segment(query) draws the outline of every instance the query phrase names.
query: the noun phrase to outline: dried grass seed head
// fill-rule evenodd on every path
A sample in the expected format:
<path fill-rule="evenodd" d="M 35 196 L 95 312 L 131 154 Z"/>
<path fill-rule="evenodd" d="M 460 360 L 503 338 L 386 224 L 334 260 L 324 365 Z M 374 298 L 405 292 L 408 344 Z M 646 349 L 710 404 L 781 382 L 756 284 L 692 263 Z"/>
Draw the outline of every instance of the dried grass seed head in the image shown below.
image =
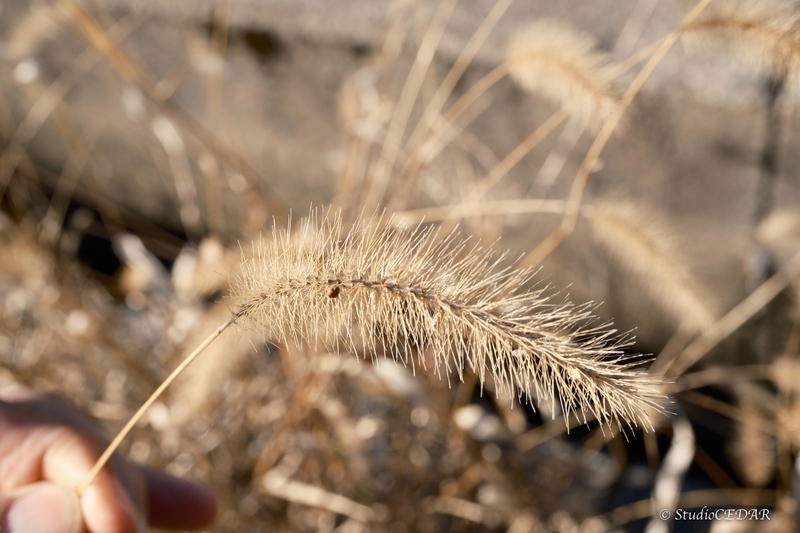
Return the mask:
<path fill-rule="evenodd" d="M 716 2 L 707 10 L 705 15 L 684 29 L 685 40 L 689 46 L 701 49 L 724 49 L 732 58 L 758 73 L 780 77 L 791 76 L 797 68 L 800 55 L 800 17 L 793 2 L 786 0 L 731 0 L 723 2 Z"/>
<path fill-rule="evenodd" d="M 637 203 L 616 195 L 593 202 L 590 220 L 593 236 L 610 257 L 636 277 L 641 286 L 662 308 L 673 316 L 674 320 L 696 331 L 701 331 L 711 326 L 716 320 L 716 307 L 711 296 L 711 292 L 702 286 L 686 263 L 686 256 L 669 224 L 652 207 Z"/>
<path fill-rule="evenodd" d="M 242 317 L 272 341 L 317 344 L 333 351 L 367 352 L 374 358 L 381 354 L 413 367 L 425 365 L 425 352 L 432 354 L 435 373 L 448 376 L 455 371 L 461 379 L 467 367 L 484 380 L 491 374 L 498 393 L 539 398 L 553 403 L 558 400 L 565 414 L 581 409 L 592 412 L 599 420 L 651 427 L 649 408 L 659 410 L 660 391 L 647 373 L 638 369 L 639 360 L 625 356 L 620 349 L 628 342 L 606 326 L 591 326 L 591 306 L 575 306 L 566 301 L 558 302 L 543 289 L 525 291 L 533 272 L 502 267 L 502 255 L 452 234 L 442 239 L 433 228 L 397 229 L 381 217 L 360 220 L 346 230 L 339 215 L 316 213 L 304 220 L 296 231 L 273 231 L 271 238 L 253 244 L 252 255 L 243 262 L 242 273 L 233 288 L 233 300 Z"/>
<path fill-rule="evenodd" d="M 596 49 L 595 40 L 592 36 L 575 30 L 555 21 L 545 20 L 533 23 L 512 37 L 507 47 L 507 57 L 510 73 L 515 82 L 526 91 L 539 94 L 563 106 L 576 106 L 576 110 L 590 126 L 597 127 L 611 114 L 618 100 L 613 85 L 614 74 L 610 67 L 607 54 Z"/>
<path fill-rule="evenodd" d="M 767 250 L 779 268 L 784 266 L 796 253 L 800 252 L 800 212 L 787 209 L 777 209 L 760 223 L 755 233 L 755 239 L 757 244 Z"/>

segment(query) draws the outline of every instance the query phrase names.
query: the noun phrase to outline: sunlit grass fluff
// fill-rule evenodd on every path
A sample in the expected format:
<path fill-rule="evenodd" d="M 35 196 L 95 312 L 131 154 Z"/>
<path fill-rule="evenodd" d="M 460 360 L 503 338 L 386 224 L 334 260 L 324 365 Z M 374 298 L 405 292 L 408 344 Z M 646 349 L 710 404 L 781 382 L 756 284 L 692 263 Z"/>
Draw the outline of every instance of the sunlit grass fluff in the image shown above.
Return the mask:
<path fill-rule="evenodd" d="M 800 15 L 797 10 L 795 3 L 787 0 L 729 0 L 715 3 L 704 16 L 681 30 L 687 43 L 693 47 L 725 50 L 740 63 L 760 74 L 767 74 L 780 78 L 793 78 L 788 80 L 796 84 L 797 73 L 800 55 Z"/>
<path fill-rule="evenodd" d="M 607 54 L 597 49 L 594 37 L 552 20 L 536 21 L 515 34 L 508 43 L 506 54 L 510 75 L 520 87 L 529 92 L 539 94 L 563 106 L 573 107 L 586 123 L 595 128 L 610 116 L 617 102 L 617 97 L 613 82 L 615 75 Z"/>
<path fill-rule="evenodd" d="M 432 355 L 434 372 L 442 376 L 455 371 L 460 378 L 467 367 L 476 373 L 482 382 L 491 374 L 497 391 L 552 402 L 559 401 L 565 414 L 578 410 L 592 413 L 598 420 L 650 427 L 649 408 L 658 404 L 659 392 L 647 374 L 637 369 L 642 359 L 625 356 L 621 350 L 628 342 L 606 326 L 591 326 L 591 305 L 576 306 L 566 301 L 558 302 L 544 289 L 526 290 L 534 271 L 501 266 L 503 255 L 452 234 L 441 239 L 433 227 L 399 230 L 379 218 L 359 220 L 347 231 L 338 215 L 312 216 L 302 222 L 298 231 L 274 231 L 272 237 L 255 243 L 233 288 L 233 304 L 250 324 L 274 342 L 321 343 L 328 350 L 388 356 L 413 367 L 426 366 L 425 353 Z"/>

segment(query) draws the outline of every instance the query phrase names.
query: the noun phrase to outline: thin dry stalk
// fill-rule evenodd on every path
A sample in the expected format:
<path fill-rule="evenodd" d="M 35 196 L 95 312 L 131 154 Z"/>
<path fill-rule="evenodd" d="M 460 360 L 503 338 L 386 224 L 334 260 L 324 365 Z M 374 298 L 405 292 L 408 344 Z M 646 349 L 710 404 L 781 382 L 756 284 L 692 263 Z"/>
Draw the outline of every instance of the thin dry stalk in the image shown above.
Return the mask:
<path fill-rule="evenodd" d="M 224 143 L 205 127 L 172 103 L 156 90 L 156 84 L 141 72 L 109 36 L 99 23 L 81 6 L 73 0 L 59 0 L 87 41 L 108 60 L 109 64 L 126 80 L 136 87 L 166 115 L 177 122 L 222 160 L 238 170 L 252 183 L 259 182 L 259 194 L 271 213 L 279 217 L 288 216 L 288 209 L 268 188 L 248 159 L 239 154 Z"/>
<path fill-rule="evenodd" d="M 800 401 L 796 398 L 791 398 L 779 403 L 776 410 L 776 423 L 778 430 L 778 436 L 782 445 L 795 451 L 800 449 Z"/>
<path fill-rule="evenodd" d="M 10 29 L 4 47 L 4 57 L 14 61 L 19 61 L 32 55 L 40 46 L 45 41 L 52 38 L 58 32 L 60 24 L 66 18 L 66 14 L 55 6 L 49 5 L 32 4 L 30 12 Z"/>
<path fill-rule="evenodd" d="M 407 150 L 411 155 L 408 161 L 399 174 L 401 181 L 410 181 L 417 173 L 424 162 L 419 159 L 422 155 L 421 145 L 430 146 L 424 142 L 437 120 L 444 105 L 469 65 L 492 30 L 514 0 L 500 0 L 492 9 L 472 36 L 437 89 L 411 134 L 406 144 Z M 437 143 L 442 147 L 449 141 Z M 425 150 L 428 159 L 430 150 Z"/>
<path fill-rule="evenodd" d="M 439 5 L 424 39 L 419 48 L 413 65 L 399 98 L 385 138 L 382 150 L 372 175 L 366 198 L 366 205 L 377 205 L 382 200 L 399 154 L 402 140 L 411 111 L 448 21 L 456 5 L 458 0 L 443 0 Z"/>
<path fill-rule="evenodd" d="M 647 24 L 650 20 L 660 0 L 638 0 L 629 17 L 625 25 L 619 33 L 612 49 L 614 53 L 626 57 L 632 53 L 644 30 Z"/>
<path fill-rule="evenodd" d="M 754 418 L 746 416 L 743 411 L 726 402 L 695 391 L 686 391 L 680 397 L 686 401 L 708 410 L 719 414 L 732 420 L 744 425 L 751 425 L 758 430 L 773 436 L 777 434 L 778 430 L 774 421 L 761 418 Z"/>
<path fill-rule="evenodd" d="M 687 324 L 682 322 L 672 335 L 667 343 L 662 349 L 649 369 L 651 373 L 660 374 L 667 365 L 672 363 L 675 358 L 682 352 L 695 335 L 695 330 Z"/>
<path fill-rule="evenodd" d="M 436 120 L 430 129 L 433 133 L 418 149 L 436 153 L 442 150 L 446 142 L 441 140 L 448 136 L 448 131 L 456 127 L 455 124 L 476 101 L 493 86 L 509 74 L 511 66 L 507 61 L 497 66 L 472 85 L 469 89 L 452 104 L 445 113 Z M 640 50 L 621 63 L 608 66 L 608 74 L 612 79 L 616 79 L 645 59 L 656 52 L 666 38 L 665 37 Z M 416 161 L 416 157 L 411 157 L 410 161 Z M 461 128 L 466 127 L 462 123 Z"/>
<path fill-rule="evenodd" d="M 800 253 L 792 258 L 781 270 L 766 281 L 706 331 L 671 362 L 666 364 L 665 375 L 673 377 L 679 376 L 695 364 L 726 338 L 782 292 L 800 273 Z"/>
<path fill-rule="evenodd" d="M 430 222 L 461 219 L 465 218 L 495 216 L 504 216 L 520 214 L 543 213 L 560 214 L 564 212 L 565 202 L 561 200 L 531 198 L 527 199 L 488 201 L 473 203 L 463 203 L 411 210 L 399 212 L 394 215 L 394 220 L 401 226 L 408 226 L 418 224 L 424 221 Z"/>
<path fill-rule="evenodd" d="M 718 487 L 723 488 L 737 488 L 739 485 L 717 461 L 714 457 L 701 446 L 697 446 L 695 452 L 694 462 L 701 468 Z"/>
<path fill-rule="evenodd" d="M 181 133 L 169 119 L 160 116 L 151 121 L 151 130 L 162 146 L 167 155 L 179 207 L 179 216 L 185 231 L 191 239 L 198 239 L 202 233 L 202 223 L 200 211 L 197 202 L 198 196 L 193 174 Z"/>
<path fill-rule="evenodd" d="M 11 136 L 8 142 L 8 146 L 0 157 L 0 197 L 2 197 L 12 175 L 23 156 L 27 146 L 46 119 L 50 116 L 81 77 L 93 68 L 101 58 L 95 49 L 91 48 L 83 51 L 67 69 L 39 95 Z M 115 42 L 123 40 L 135 28 L 126 17 L 108 30 L 109 39 Z"/>
<path fill-rule="evenodd" d="M 175 401 L 170 407 L 170 416 L 178 426 L 184 425 L 196 419 L 203 414 L 210 411 L 218 404 L 221 391 L 219 385 L 232 375 L 249 353 L 253 353 L 253 346 L 262 340 L 253 334 L 240 336 L 225 343 L 212 344 L 207 350 L 207 354 L 184 372 L 180 379 L 175 382 L 172 394 Z M 191 349 L 203 340 L 202 335 L 227 319 L 230 315 L 230 311 L 225 303 L 219 303 L 209 310 L 194 330 L 199 334 L 192 333 L 183 345 Z"/>
<path fill-rule="evenodd" d="M 245 309 L 231 316 L 199 345 L 161 384 L 147 400 L 142 405 L 109 445 L 93 467 L 82 484 L 78 488 L 78 493 L 82 495 L 92 483 L 105 465 L 122 442 L 142 417 L 168 387 L 200 354 L 214 340 L 239 318 Z"/>
<path fill-rule="evenodd" d="M 410 17 L 406 17 L 406 13 L 413 4 L 415 0 L 398 0 L 393 2 L 389 13 L 386 20 L 390 22 L 386 28 L 381 32 L 380 43 L 377 47 L 380 51 L 375 62 L 375 68 L 380 73 L 391 72 L 397 61 L 401 53 L 409 31 Z"/>
<path fill-rule="evenodd" d="M 463 499 L 446 496 L 439 496 L 426 504 L 426 512 L 431 513 L 440 513 L 454 516 L 473 523 L 482 524 L 490 528 L 496 528 L 503 522 L 500 513 L 494 509 Z"/>
<path fill-rule="evenodd" d="M 616 71 L 612 71 L 605 55 L 594 50 L 594 42 L 590 37 L 551 22 L 541 22 L 533 25 L 513 38 L 509 44 L 506 61 L 482 78 L 451 106 L 442 118 L 433 125 L 433 133 L 427 141 L 418 145 L 410 143 L 409 163 L 401 175 L 401 179 L 408 181 L 417 174 L 425 161 L 429 161 L 449 143 L 448 132 L 455 129 L 455 122 L 476 99 L 508 73 L 527 91 L 543 94 L 561 105 L 560 109 L 534 131 L 507 156 L 505 160 L 492 171 L 466 199 L 467 203 L 477 201 L 502 178 L 526 155 L 571 114 L 576 111 L 583 121 L 598 122 L 608 114 L 616 101 L 611 87 Z"/>
<path fill-rule="evenodd" d="M 530 430 L 515 439 L 515 446 L 518 451 L 525 452 L 530 450 L 543 443 L 552 439 L 584 424 L 583 417 L 579 414 L 574 414 L 570 418 L 567 426 L 554 420 Z"/>
<path fill-rule="evenodd" d="M 430 130 L 434 122 L 453 90 L 489 34 L 514 0 L 502 0 L 497 2 L 467 43 L 442 82 L 428 105 L 414 130 L 409 138 L 408 145 L 412 150 L 421 143 Z"/>
<path fill-rule="evenodd" d="M 745 366 L 723 367 L 715 367 L 684 375 L 668 388 L 672 394 L 687 390 L 702 388 L 712 385 L 727 384 L 735 383 L 741 381 L 768 380 L 776 374 L 772 365 L 743 365 Z M 795 378 L 800 378 L 796 373 Z"/>
<path fill-rule="evenodd" d="M 334 513 L 350 517 L 360 522 L 369 522 L 375 520 L 375 514 L 371 508 L 338 494 L 327 491 L 320 487 L 301 482 L 288 479 L 277 472 L 270 472 L 265 475 L 262 484 L 264 491 L 268 494 L 289 501 L 316 508 L 325 509 Z"/>
<path fill-rule="evenodd" d="M 488 175 L 477 184 L 473 188 L 464 199 L 463 204 L 471 204 L 479 201 L 498 183 L 532 150 L 570 115 L 572 109 L 564 106 L 539 126 L 523 141 L 512 150 L 501 162 L 496 165 Z"/>
<path fill-rule="evenodd" d="M 394 191 L 390 208 L 397 206 L 407 207 L 413 203 L 418 181 L 423 175 L 424 169 L 433 161 L 452 143 L 456 140 L 462 140 L 470 134 L 465 128 L 491 104 L 488 98 L 480 103 L 469 108 L 469 113 L 463 116 L 459 122 L 447 125 L 440 135 L 433 135 L 421 146 L 415 152 L 408 154 L 402 171 L 395 180 L 397 186 Z"/>
<path fill-rule="evenodd" d="M 573 115 L 567 122 L 556 140 L 555 145 L 542 164 L 532 183 L 541 191 L 540 195 L 547 196 L 550 190 L 562 171 L 567 161 L 569 155 L 576 145 L 585 130 L 585 125 L 583 119 L 577 115 Z"/>
<path fill-rule="evenodd" d="M 89 140 L 89 149 L 77 154 L 70 154 L 67 164 L 57 179 L 50 203 L 41 223 L 41 236 L 44 242 L 56 244 L 61 232 L 68 206 L 80 178 L 88 163 L 97 138 Z"/>
<path fill-rule="evenodd" d="M 431 129 L 433 133 L 423 145 L 428 145 L 434 143 L 437 139 L 445 137 L 447 132 L 470 107 L 487 91 L 494 85 L 504 78 L 508 74 L 509 70 L 507 63 L 502 63 L 485 75 L 468 89 L 465 93 L 456 100 L 441 117 L 438 118 Z"/>

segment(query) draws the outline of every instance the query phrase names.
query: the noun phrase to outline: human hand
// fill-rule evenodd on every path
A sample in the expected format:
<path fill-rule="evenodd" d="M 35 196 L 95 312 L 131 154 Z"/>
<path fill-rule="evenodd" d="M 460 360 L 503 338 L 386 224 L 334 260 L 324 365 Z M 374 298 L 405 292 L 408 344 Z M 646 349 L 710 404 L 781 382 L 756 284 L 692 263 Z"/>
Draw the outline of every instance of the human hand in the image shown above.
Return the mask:
<path fill-rule="evenodd" d="M 106 444 L 89 422 L 60 397 L 49 394 L 36 394 L 30 391 L 18 391 L 0 396 L 0 533 L 134 533 L 148 530 L 146 524 L 161 528 L 196 529 L 209 525 L 213 521 L 216 511 L 216 500 L 208 488 L 150 469 L 134 465 L 119 457 L 104 469 L 88 489 L 79 497 L 76 490 L 104 449 Z"/>

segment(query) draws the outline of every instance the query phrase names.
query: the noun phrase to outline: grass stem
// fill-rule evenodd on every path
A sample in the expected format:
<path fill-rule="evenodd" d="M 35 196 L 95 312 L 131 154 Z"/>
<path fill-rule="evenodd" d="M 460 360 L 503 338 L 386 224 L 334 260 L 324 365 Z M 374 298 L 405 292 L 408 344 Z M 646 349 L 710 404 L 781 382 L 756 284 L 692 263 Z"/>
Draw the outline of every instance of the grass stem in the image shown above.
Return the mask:
<path fill-rule="evenodd" d="M 190 354 L 184 360 L 160 385 L 143 404 L 117 435 L 94 465 L 84 481 L 78 488 L 78 493 L 82 494 L 92 483 L 128 434 L 152 405 L 178 376 L 219 336 L 241 316 L 245 308 L 233 315 L 210 335 Z"/>

